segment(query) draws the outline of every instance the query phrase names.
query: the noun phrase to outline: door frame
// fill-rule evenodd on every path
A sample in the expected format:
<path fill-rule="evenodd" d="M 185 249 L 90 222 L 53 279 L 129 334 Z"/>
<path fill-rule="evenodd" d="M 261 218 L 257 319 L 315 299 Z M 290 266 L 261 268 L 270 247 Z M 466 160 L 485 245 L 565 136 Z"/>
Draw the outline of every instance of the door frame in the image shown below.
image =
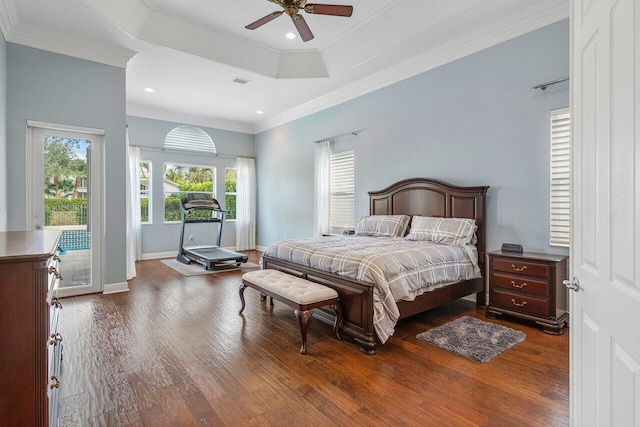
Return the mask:
<path fill-rule="evenodd" d="M 33 215 L 34 204 L 31 194 L 35 184 L 34 179 L 34 131 L 41 130 L 61 136 L 83 139 L 90 139 L 92 143 L 92 152 L 98 154 L 99 158 L 97 166 L 99 170 L 94 172 L 100 177 L 100 185 L 92 184 L 91 195 L 91 208 L 90 217 L 97 220 L 92 224 L 91 265 L 91 284 L 87 286 L 77 286 L 58 289 L 58 296 L 64 297 L 96 292 L 103 292 L 104 288 L 105 242 L 104 234 L 105 224 L 104 198 L 105 194 L 104 140 L 105 130 L 99 129 L 27 120 L 26 170 L 27 174 L 26 185 L 26 223 L 27 229 L 33 229 L 35 225 Z"/>

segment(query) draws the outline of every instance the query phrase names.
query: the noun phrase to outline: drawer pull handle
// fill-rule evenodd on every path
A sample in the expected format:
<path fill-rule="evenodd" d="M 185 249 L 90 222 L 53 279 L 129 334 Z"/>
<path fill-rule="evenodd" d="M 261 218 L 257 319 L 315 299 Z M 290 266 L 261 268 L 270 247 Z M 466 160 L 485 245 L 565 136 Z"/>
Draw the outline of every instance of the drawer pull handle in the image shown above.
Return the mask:
<path fill-rule="evenodd" d="M 48 270 L 49 273 L 51 273 L 57 278 L 61 280 L 62 280 L 62 277 L 54 266 L 50 266 Z"/>
<path fill-rule="evenodd" d="M 51 380 L 52 382 L 49 387 L 51 388 L 49 389 L 58 388 L 59 388 L 60 384 L 60 382 L 56 376 L 51 376 Z M 56 382 L 53 382 L 54 381 Z"/>
<path fill-rule="evenodd" d="M 62 341 L 62 337 L 60 333 L 52 333 L 50 337 L 52 339 L 48 342 L 52 345 L 55 346 L 61 341 Z"/>
<path fill-rule="evenodd" d="M 56 308 L 62 308 L 62 304 L 60 302 L 57 297 L 53 297 L 55 298 L 52 298 L 51 305 L 55 307 Z"/>
<path fill-rule="evenodd" d="M 511 300 L 514 305 L 519 307 L 523 307 L 528 304 L 526 303 L 528 302 L 524 301 L 522 303 L 518 303 L 514 300 L 516 299 L 513 299 Z"/>
<path fill-rule="evenodd" d="M 512 286 L 520 289 L 528 285 L 526 284 L 528 283 L 524 282 L 520 284 L 515 283 L 515 281 L 511 281 Z"/>
<path fill-rule="evenodd" d="M 62 260 L 58 254 L 57 253 L 53 255 L 53 260 L 58 261 L 56 262 L 62 263 Z"/>
<path fill-rule="evenodd" d="M 527 266 L 526 265 L 521 267 L 522 268 L 517 268 L 513 263 L 511 266 L 514 271 L 521 272 L 527 270 Z"/>

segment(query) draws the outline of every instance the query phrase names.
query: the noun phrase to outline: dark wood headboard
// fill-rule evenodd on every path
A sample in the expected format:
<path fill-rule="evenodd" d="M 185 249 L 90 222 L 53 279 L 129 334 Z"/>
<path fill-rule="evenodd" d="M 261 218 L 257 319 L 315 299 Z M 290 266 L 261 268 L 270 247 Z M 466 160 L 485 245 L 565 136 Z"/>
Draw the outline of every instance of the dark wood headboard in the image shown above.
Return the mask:
<path fill-rule="evenodd" d="M 485 199 L 488 186 L 461 187 L 431 179 L 419 178 L 411 178 L 396 183 L 382 190 L 369 192 L 370 202 L 370 215 L 414 215 L 451 218 L 451 217 L 475 219 L 477 227 L 477 246 L 480 262 L 484 260 L 485 244 Z"/>

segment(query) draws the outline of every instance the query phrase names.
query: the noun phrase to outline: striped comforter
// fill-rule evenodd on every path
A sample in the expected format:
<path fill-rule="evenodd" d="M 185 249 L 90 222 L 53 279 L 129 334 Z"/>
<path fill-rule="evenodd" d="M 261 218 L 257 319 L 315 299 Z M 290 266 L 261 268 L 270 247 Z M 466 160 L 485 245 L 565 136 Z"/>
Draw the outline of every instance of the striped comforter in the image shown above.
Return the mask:
<path fill-rule="evenodd" d="M 401 300 L 411 301 L 417 296 L 434 289 L 460 281 L 481 277 L 475 247 L 468 245 L 464 247 L 438 244 L 424 241 L 410 241 L 403 238 L 350 236 L 326 237 L 283 241 L 271 245 L 265 250 L 264 255 L 363 281 L 373 284 L 374 314 L 374 325 L 378 337 L 383 344 L 392 335 L 399 315 L 396 301 Z"/>

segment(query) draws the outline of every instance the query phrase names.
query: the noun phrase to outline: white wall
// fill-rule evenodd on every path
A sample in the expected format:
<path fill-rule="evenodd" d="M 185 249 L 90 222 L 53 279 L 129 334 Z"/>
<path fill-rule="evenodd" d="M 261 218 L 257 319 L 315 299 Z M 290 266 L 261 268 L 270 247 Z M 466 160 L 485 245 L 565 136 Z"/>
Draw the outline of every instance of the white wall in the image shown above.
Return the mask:
<path fill-rule="evenodd" d="M 356 130 L 364 130 L 359 136 L 335 141 L 335 150 L 353 149 L 355 153 L 356 218 L 368 214 L 368 191 L 380 190 L 399 180 L 412 177 L 433 178 L 459 185 L 488 185 L 487 216 L 487 249 L 498 249 L 503 242 L 522 243 L 526 250 L 568 254 L 567 248 L 549 247 L 549 111 L 569 105 L 568 83 L 551 86 L 546 91 L 532 90 L 533 85 L 569 76 L 569 21 L 565 20 L 498 45 L 334 107 L 256 135 L 258 194 L 258 245 L 265 246 L 280 239 L 311 236 L 313 229 L 313 191 L 314 141 Z"/>

